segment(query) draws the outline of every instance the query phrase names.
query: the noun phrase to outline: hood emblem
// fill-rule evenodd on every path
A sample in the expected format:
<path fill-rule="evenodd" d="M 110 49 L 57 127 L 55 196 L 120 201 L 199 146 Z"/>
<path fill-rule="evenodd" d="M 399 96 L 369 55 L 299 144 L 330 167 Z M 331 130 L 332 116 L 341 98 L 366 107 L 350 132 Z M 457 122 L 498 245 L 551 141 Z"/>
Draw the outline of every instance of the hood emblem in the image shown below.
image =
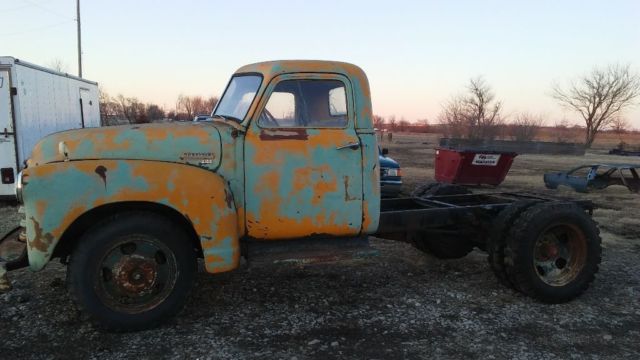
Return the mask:
<path fill-rule="evenodd" d="M 211 152 L 185 152 L 180 156 L 180 160 L 187 162 L 197 162 L 201 165 L 212 164 L 215 158 L 215 154 Z"/>

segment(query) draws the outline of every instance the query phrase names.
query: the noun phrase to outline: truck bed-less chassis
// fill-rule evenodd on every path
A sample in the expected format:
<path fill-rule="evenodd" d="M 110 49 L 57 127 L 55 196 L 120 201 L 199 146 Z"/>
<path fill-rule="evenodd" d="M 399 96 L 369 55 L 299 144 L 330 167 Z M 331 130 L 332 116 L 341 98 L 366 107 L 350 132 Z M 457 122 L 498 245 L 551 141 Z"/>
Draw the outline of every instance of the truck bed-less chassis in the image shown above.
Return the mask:
<path fill-rule="evenodd" d="M 284 260 L 310 259 L 337 260 L 339 252 L 356 257 L 374 252 L 368 245 L 368 235 L 411 243 L 419 250 L 444 259 L 461 258 L 477 247 L 487 251 L 490 268 L 502 283 L 546 303 L 566 302 L 581 294 L 595 278 L 601 254 L 599 231 L 589 214 L 593 206 L 587 202 L 557 200 L 534 195 L 506 193 L 473 195 L 467 188 L 449 184 L 424 184 L 408 199 L 381 200 L 379 158 L 368 81 L 363 70 L 354 65 L 338 62 L 293 60 L 258 63 L 241 67 L 231 78 L 209 122 L 151 124 L 75 130 L 49 135 L 36 144 L 26 167 L 16 179 L 16 197 L 23 206 L 25 232 L 17 230 L 2 241 L 0 271 L 28 263 L 31 270 L 42 270 L 51 259 L 58 258 L 67 265 L 67 281 L 71 298 L 91 321 L 112 330 L 138 330 L 155 326 L 176 314 L 185 304 L 201 258 L 206 272 L 215 274 L 239 268 L 242 256 L 251 264 L 279 253 Z"/>

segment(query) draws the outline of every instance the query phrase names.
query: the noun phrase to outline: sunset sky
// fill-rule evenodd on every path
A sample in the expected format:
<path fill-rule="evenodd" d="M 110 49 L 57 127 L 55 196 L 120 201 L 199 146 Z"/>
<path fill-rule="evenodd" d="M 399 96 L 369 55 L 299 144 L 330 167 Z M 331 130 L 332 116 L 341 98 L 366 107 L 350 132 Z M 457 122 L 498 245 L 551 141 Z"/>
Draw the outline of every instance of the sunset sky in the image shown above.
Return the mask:
<path fill-rule="evenodd" d="M 550 125 L 564 117 L 574 124 L 579 121 L 576 114 L 562 109 L 549 95 L 554 82 L 562 84 L 594 67 L 615 63 L 630 64 L 635 71 L 640 71 L 640 1 L 383 1 L 176 1 L 129 0 L 85 1 L 81 5 L 84 77 L 98 82 L 111 95 L 122 94 L 173 108 L 178 95 L 220 95 L 231 73 L 245 63 L 277 59 L 322 59 L 352 62 L 362 67 L 370 78 L 375 113 L 385 116 L 394 114 L 412 121 L 425 118 L 435 121 L 442 105 L 449 97 L 464 90 L 469 78 L 482 75 L 505 105 L 506 115 L 522 111 L 543 114 Z M 60 59 L 69 73 L 77 73 L 75 0 L 0 0 L 0 54 L 47 66 Z M 640 105 L 626 113 L 635 128 L 640 128 Z"/>

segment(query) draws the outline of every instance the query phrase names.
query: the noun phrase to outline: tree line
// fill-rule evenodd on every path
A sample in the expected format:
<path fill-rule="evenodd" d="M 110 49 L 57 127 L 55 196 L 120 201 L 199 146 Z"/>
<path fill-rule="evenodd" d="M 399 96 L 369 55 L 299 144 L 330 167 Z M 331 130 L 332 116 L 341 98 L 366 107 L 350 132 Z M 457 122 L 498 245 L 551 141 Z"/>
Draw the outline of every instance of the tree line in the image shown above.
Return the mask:
<path fill-rule="evenodd" d="M 625 132 L 629 127 L 629 122 L 624 117 L 624 111 L 633 106 L 640 95 L 640 75 L 632 71 L 629 65 L 610 65 L 605 67 L 596 67 L 592 71 L 570 81 L 566 86 L 556 85 L 552 86 L 552 97 L 562 106 L 578 114 L 584 123 L 584 145 L 590 148 L 599 132 L 609 130 L 619 133 Z M 498 137 L 508 137 L 520 141 L 534 140 L 545 123 L 542 115 L 525 112 L 508 116 L 504 114 L 503 103 L 497 98 L 490 85 L 481 76 L 470 79 L 465 92 L 453 96 L 444 104 L 438 117 L 438 121 L 445 136 L 472 139 L 494 139 Z M 209 97 L 180 95 L 176 101 L 175 108 L 167 110 L 153 103 L 143 103 L 134 97 L 126 97 L 121 94 L 111 98 L 102 88 L 100 94 L 100 108 L 103 124 L 108 125 L 126 122 L 131 123 L 143 123 L 167 119 L 181 121 L 190 121 L 197 115 L 211 113 L 219 99 L 214 96 Z M 375 115 L 373 119 L 375 128 L 396 131 L 412 131 L 423 132 L 428 131 L 429 124 L 426 118 L 411 123 L 403 117 L 398 119 L 395 115 L 387 118 Z M 554 126 L 559 141 L 564 141 L 570 127 L 567 120 L 563 119 Z"/>
<path fill-rule="evenodd" d="M 567 86 L 553 85 L 552 96 L 562 106 L 577 113 L 584 123 L 584 143 L 587 148 L 591 147 L 598 133 L 609 130 L 619 133 L 625 132 L 629 127 L 629 121 L 623 117 L 624 111 L 633 106 L 640 95 L 640 75 L 632 71 L 629 65 L 611 65 L 601 68 L 596 67 L 590 72 L 570 81 Z M 439 116 L 439 122 L 444 124 L 446 136 L 473 139 L 492 139 L 506 134 L 516 140 L 533 140 L 544 124 L 543 116 L 529 113 L 521 113 L 511 117 L 510 122 L 503 112 L 503 105 L 486 81 L 481 76 L 470 80 L 465 93 L 454 96 L 445 103 Z M 563 120 L 555 125 L 559 139 L 567 133 L 568 121 Z"/>
<path fill-rule="evenodd" d="M 113 125 L 125 123 L 135 124 L 166 120 L 183 121 L 190 121 L 197 115 L 210 114 L 218 101 L 218 97 L 212 96 L 208 97 L 179 95 L 174 108 L 168 109 L 153 103 L 144 103 L 140 101 L 135 97 L 127 97 L 121 94 L 114 96 L 110 96 L 104 89 L 100 89 L 99 101 L 100 103 L 100 113 L 102 124 L 107 125 Z"/>

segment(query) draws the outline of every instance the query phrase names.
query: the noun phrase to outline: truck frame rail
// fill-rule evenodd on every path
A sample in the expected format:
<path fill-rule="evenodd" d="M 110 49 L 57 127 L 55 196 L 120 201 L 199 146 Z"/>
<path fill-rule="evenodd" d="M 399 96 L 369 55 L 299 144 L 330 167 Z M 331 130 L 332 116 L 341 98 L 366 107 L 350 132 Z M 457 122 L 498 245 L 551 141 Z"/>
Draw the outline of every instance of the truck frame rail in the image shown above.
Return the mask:
<path fill-rule="evenodd" d="M 423 231 L 436 231 L 440 228 L 455 225 L 461 233 L 473 228 L 483 227 L 483 224 L 491 223 L 490 219 L 506 207 L 516 202 L 528 200 L 538 202 L 573 202 L 591 214 L 595 206 L 592 201 L 550 197 L 532 193 L 496 192 L 494 193 L 485 193 L 435 196 L 420 198 L 415 197 L 388 199 L 382 199 L 381 204 L 380 222 L 377 233 L 379 235 L 402 232 Z"/>

